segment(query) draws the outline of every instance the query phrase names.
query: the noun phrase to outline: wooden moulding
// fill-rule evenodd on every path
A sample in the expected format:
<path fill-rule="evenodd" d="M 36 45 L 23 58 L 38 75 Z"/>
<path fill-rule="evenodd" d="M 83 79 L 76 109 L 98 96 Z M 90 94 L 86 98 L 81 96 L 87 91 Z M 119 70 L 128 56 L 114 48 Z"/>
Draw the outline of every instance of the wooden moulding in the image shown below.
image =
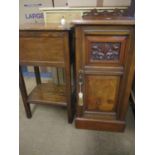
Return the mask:
<path fill-rule="evenodd" d="M 109 20 L 110 19 L 131 19 L 133 18 L 129 16 L 128 13 L 128 9 L 119 9 L 107 10 L 103 10 L 105 9 L 101 10 L 93 9 L 93 10 L 86 12 L 84 12 L 82 18 L 86 20 L 89 19 L 96 19 L 100 20 L 105 19 Z"/>
<path fill-rule="evenodd" d="M 41 104 L 49 104 L 59 106 L 67 106 L 66 96 L 65 91 L 65 85 L 58 85 L 51 83 L 44 83 L 37 85 L 32 91 L 28 97 L 28 100 L 26 100 L 30 103 Z"/>
<path fill-rule="evenodd" d="M 76 128 L 81 129 L 97 130 L 102 131 L 108 131 L 119 132 L 123 132 L 125 128 L 125 123 L 124 121 L 110 120 L 101 120 L 97 119 L 83 118 L 77 117 L 75 121 L 75 124 Z"/>

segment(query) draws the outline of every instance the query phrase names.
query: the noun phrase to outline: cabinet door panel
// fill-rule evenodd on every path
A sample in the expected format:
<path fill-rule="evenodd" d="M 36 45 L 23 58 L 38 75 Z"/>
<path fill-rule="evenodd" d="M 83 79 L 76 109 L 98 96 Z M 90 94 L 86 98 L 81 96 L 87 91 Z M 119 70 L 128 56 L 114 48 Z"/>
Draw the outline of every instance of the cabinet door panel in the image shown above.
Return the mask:
<path fill-rule="evenodd" d="M 85 56 L 85 64 L 88 65 L 96 65 L 98 66 L 108 64 L 108 65 L 115 64 L 122 65 L 123 63 L 124 54 L 127 37 L 125 36 L 89 36 L 89 35 L 85 37 Z"/>
<path fill-rule="evenodd" d="M 85 93 L 85 102 L 86 106 L 85 106 L 87 111 L 95 111 L 110 112 L 114 112 L 116 108 L 117 103 L 119 86 L 120 82 L 120 77 L 118 76 L 110 76 L 92 75 L 87 75 L 85 79 L 86 82 L 85 83 L 86 92 Z"/>
<path fill-rule="evenodd" d="M 75 123 L 77 128 L 98 130 L 119 131 L 123 131 L 125 124 L 125 114 L 127 110 L 128 103 L 127 98 L 129 95 L 129 86 L 131 82 L 131 77 L 133 73 L 133 52 L 133 40 L 132 42 L 134 32 L 132 27 L 126 26 L 115 26 L 105 25 L 101 26 L 91 25 L 83 26 L 76 27 L 76 73 L 77 83 L 76 87 L 77 91 L 77 114 Z"/>

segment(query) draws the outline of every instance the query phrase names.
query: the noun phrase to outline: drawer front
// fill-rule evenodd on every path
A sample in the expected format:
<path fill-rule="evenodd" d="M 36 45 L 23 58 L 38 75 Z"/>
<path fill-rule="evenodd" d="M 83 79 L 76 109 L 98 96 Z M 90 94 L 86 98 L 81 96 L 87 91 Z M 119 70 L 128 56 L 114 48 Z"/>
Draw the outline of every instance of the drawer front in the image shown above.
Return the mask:
<path fill-rule="evenodd" d="M 42 33 L 38 32 L 30 32 L 24 33 L 26 32 L 20 34 L 20 62 L 27 63 L 44 63 L 53 64 L 51 63 L 60 64 L 58 63 L 63 64 L 64 62 L 64 36 L 57 33 L 51 32 L 52 33 L 46 32 Z M 25 33 L 25 37 L 24 35 Z"/>

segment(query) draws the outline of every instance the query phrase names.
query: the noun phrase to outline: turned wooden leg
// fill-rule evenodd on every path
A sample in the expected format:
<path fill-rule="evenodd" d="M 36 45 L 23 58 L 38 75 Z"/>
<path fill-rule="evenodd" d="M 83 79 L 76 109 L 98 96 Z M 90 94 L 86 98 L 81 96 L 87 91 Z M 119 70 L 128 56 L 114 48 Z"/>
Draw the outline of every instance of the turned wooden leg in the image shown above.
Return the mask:
<path fill-rule="evenodd" d="M 63 79 L 63 85 L 65 82 L 65 75 L 64 68 L 62 71 L 63 75 L 62 73 Z"/>
<path fill-rule="evenodd" d="M 67 99 L 67 105 L 68 119 L 68 123 L 72 123 L 73 121 L 73 114 L 72 111 L 73 113 L 72 104 L 72 97 L 71 92 L 72 94 L 71 89 L 71 84 L 70 73 L 70 69 L 69 66 L 67 70 L 66 68 L 66 85 Z"/>
<path fill-rule="evenodd" d="M 56 69 L 57 81 L 58 86 L 60 83 L 59 75 L 59 71 L 57 67 Z"/>
<path fill-rule="evenodd" d="M 39 67 L 38 66 L 34 66 L 34 69 L 35 77 L 37 85 L 42 83 L 41 82 L 41 81 Z"/>
<path fill-rule="evenodd" d="M 27 118 L 31 118 L 32 116 L 30 106 L 28 102 L 27 101 L 28 96 L 27 93 L 24 80 L 22 73 L 22 70 L 20 65 L 19 70 L 19 83 L 21 94 L 23 101 L 23 102 L 25 109 L 25 113 L 26 111 Z"/>

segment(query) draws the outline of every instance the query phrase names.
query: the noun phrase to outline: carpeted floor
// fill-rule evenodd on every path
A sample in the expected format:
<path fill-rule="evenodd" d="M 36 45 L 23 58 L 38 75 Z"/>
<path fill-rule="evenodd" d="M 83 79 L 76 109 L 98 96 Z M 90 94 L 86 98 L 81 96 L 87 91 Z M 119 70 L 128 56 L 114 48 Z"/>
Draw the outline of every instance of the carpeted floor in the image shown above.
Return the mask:
<path fill-rule="evenodd" d="M 134 118 L 130 107 L 127 116 L 127 125 L 126 129 L 124 133 L 120 133 L 97 131 L 75 129 L 74 123 L 69 125 L 67 122 L 67 116 L 65 108 L 41 105 L 31 105 L 33 117 L 30 119 L 26 118 L 24 109 L 22 101 L 20 96 L 20 107 L 19 111 L 20 117 L 20 144 L 19 149 L 20 155 L 134 155 L 135 145 L 135 134 L 134 129 L 135 131 Z M 34 86 L 36 82 L 26 77 L 26 82 L 29 92 Z"/>

